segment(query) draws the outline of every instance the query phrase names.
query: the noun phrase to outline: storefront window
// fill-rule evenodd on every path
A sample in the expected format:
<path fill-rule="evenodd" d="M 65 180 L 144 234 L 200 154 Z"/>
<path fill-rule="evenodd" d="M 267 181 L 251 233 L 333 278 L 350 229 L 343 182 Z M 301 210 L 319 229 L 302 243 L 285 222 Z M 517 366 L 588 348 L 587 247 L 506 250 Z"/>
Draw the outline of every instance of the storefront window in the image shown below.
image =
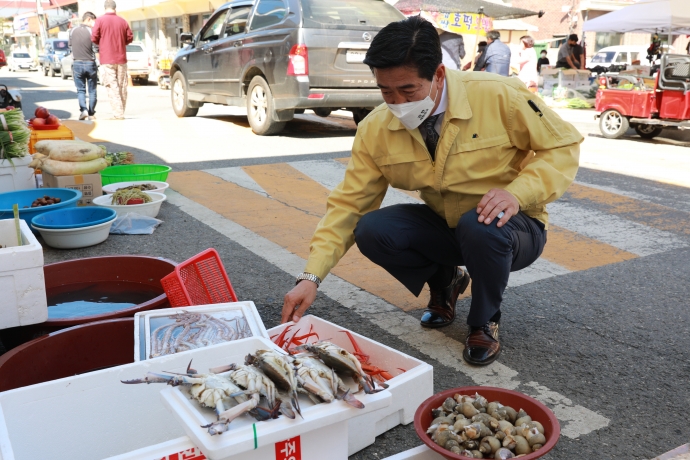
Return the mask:
<path fill-rule="evenodd" d="M 131 27 L 133 34 L 133 40 L 143 42 L 145 41 L 146 29 L 146 20 L 140 21 L 131 21 Z"/>

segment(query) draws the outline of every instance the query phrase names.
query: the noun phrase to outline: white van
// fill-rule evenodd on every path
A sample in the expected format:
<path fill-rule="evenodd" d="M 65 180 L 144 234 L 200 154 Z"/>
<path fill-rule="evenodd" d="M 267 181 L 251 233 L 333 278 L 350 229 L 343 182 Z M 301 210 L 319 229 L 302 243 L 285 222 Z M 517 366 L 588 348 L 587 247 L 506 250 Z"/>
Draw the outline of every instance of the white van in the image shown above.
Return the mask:
<path fill-rule="evenodd" d="M 597 52 L 590 58 L 586 60 L 586 68 L 592 68 L 598 66 L 608 68 L 612 65 L 632 65 L 633 63 L 641 65 L 648 65 L 647 56 L 647 47 L 638 45 L 617 45 L 603 48 Z"/>

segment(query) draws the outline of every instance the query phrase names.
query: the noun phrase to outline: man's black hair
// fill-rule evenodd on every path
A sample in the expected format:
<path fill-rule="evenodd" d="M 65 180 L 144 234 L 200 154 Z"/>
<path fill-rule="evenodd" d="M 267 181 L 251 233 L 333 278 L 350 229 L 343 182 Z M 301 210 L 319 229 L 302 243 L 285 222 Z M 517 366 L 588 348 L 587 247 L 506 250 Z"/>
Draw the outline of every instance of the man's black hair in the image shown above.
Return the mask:
<path fill-rule="evenodd" d="M 572 34 L 568 36 L 568 41 L 573 41 L 577 42 L 578 40 L 578 35 L 576 34 Z"/>
<path fill-rule="evenodd" d="M 417 69 L 419 77 L 431 81 L 439 65 L 442 61 L 442 55 L 439 36 L 434 26 L 428 21 L 418 16 L 413 16 L 406 19 L 388 24 L 375 36 L 363 62 L 372 69 L 383 69 L 403 66 Z"/>

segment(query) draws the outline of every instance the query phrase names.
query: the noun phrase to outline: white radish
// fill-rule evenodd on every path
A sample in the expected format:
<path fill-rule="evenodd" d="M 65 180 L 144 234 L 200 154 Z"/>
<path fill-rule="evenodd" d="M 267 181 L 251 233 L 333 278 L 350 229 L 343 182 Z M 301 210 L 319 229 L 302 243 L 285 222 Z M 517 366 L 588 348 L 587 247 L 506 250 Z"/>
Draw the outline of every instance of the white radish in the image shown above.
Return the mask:
<path fill-rule="evenodd" d="M 89 143 L 77 140 L 44 140 L 36 143 L 35 148 L 37 152 L 49 156 L 52 160 L 72 162 L 80 162 L 93 160 L 104 157 L 106 152 L 102 147 Z"/>
<path fill-rule="evenodd" d="M 74 162 L 58 161 L 47 158 L 39 160 L 39 169 L 54 176 L 83 175 L 96 173 L 104 169 L 108 166 L 107 161 L 103 158 L 98 158 L 90 161 Z"/>

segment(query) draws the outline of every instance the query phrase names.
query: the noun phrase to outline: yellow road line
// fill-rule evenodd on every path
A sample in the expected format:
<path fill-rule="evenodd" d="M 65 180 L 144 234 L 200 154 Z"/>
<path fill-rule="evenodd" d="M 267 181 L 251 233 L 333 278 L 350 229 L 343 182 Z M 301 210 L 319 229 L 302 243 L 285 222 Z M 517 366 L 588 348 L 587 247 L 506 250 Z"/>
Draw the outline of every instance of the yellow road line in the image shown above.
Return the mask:
<path fill-rule="evenodd" d="M 267 193 L 275 193 L 277 199 L 270 199 L 204 172 L 191 171 L 170 173 L 168 179 L 172 188 L 190 199 L 247 228 L 285 248 L 291 252 L 305 259 L 309 257 L 309 240 L 321 216 L 291 206 L 295 200 L 300 201 L 306 209 L 308 203 L 308 188 L 313 190 L 312 186 L 290 191 L 276 187 L 268 187 Z M 416 299 L 396 280 L 383 269 L 372 263 L 361 254 L 356 247 L 350 249 L 333 271 L 334 274 L 354 284 L 404 310 L 409 310 L 424 307 L 428 299 L 423 295 Z M 254 173 L 262 182 L 265 187 L 271 177 L 276 182 L 279 172 L 290 171 L 275 165 L 265 165 L 261 171 L 253 167 L 245 169 L 249 174 Z M 294 172 L 282 178 L 286 181 L 304 180 L 308 178 L 292 168 Z M 323 200 L 320 205 L 325 212 Z M 285 198 L 286 202 L 281 202 L 280 198 Z M 318 206 L 315 199 L 313 206 Z"/>
<path fill-rule="evenodd" d="M 573 271 L 579 271 L 632 259 L 637 257 L 637 255 L 624 251 L 602 242 L 584 236 L 566 229 L 550 224 L 547 236 L 547 243 L 542 254 L 543 258 Z"/>
<path fill-rule="evenodd" d="M 578 184 L 573 184 L 567 189 L 567 193 L 571 198 L 592 202 L 605 212 L 618 215 L 626 219 L 661 230 L 690 235 L 690 228 L 687 224 L 690 215 L 686 212 L 658 204 L 646 202 L 614 193 Z M 669 213 L 675 213 L 679 218 L 669 219 Z"/>

